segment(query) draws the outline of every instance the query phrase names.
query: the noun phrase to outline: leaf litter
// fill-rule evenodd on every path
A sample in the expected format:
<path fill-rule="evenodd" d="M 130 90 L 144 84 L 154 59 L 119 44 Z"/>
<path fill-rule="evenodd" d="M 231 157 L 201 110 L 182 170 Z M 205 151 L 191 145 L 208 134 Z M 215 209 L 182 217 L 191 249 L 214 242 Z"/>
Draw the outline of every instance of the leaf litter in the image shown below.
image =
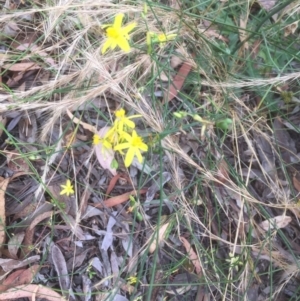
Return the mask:
<path fill-rule="evenodd" d="M 128 170 L 123 167 L 121 158 L 117 157 L 118 170 L 111 165 L 116 155 L 113 151 L 105 158 L 100 147 L 93 154 L 92 135 L 108 127 L 112 112 L 121 105 L 140 113 L 141 99 L 149 97 L 141 89 L 135 90 L 121 59 L 102 65 L 93 60 L 101 74 L 95 73 L 88 79 L 98 90 L 86 90 L 86 95 L 79 93 L 78 79 L 83 80 L 75 65 L 83 58 L 76 50 L 77 40 L 61 39 L 47 34 L 43 43 L 39 38 L 40 32 L 21 22 L 34 22 L 34 12 L 27 13 L 30 4 L 6 1 L 5 8 L 9 10 L 24 10 L 23 16 L 16 14 L 15 21 L 6 22 L 3 30 L 5 55 L 1 56 L 1 81 L 8 89 L 1 91 L 1 109 L 9 108 L 1 122 L 2 151 L 1 180 L 1 267 L 9 276 L 3 276 L 1 300 L 44 297 L 50 300 L 64 300 L 63 296 L 77 300 L 102 300 L 113 297 L 115 301 L 142 298 L 146 288 L 156 287 L 151 298 L 183 298 L 208 300 L 212 295 L 218 295 L 220 287 L 208 286 L 211 292 L 200 286 L 197 293 L 191 284 L 203 276 L 213 283 L 219 283 L 219 272 L 211 262 L 221 262 L 225 272 L 230 271 L 238 280 L 240 263 L 244 260 L 243 245 L 247 245 L 250 260 L 246 271 L 255 274 L 247 294 L 250 299 L 261 300 L 270 287 L 262 283 L 267 269 L 273 264 L 283 273 L 277 272 L 275 287 L 282 285 L 283 276 L 290 277 L 297 285 L 297 260 L 288 255 L 280 236 L 283 232 L 289 244 L 299 256 L 299 227 L 293 216 L 299 217 L 298 193 L 300 189 L 299 170 L 299 134 L 295 125 L 300 125 L 295 101 L 295 112 L 286 104 L 282 107 L 286 120 L 276 116 L 257 128 L 251 126 L 265 117 L 263 112 L 256 112 L 258 95 L 245 89 L 239 94 L 244 103 L 236 104 L 234 122 L 246 119 L 248 110 L 257 118 L 245 132 L 240 126 L 237 136 L 233 131 L 225 138 L 213 126 L 200 136 L 201 130 L 188 119 L 170 125 L 171 134 L 161 139 L 164 155 L 151 154 L 144 164 L 135 159 Z M 195 68 L 194 52 L 187 61 L 190 49 L 182 46 L 171 58 L 170 67 L 175 76 L 168 80 L 168 70 L 162 70 L 159 74 L 164 75 L 163 92 L 158 89 L 154 92 L 173 113 L 188 98 L 186 86 L 193 84 L 195 73 L 202 75 L 203 85 L 194 100 L 199 102 L 198 113 L 206 113 L 205 108 L 223 113 L 209 97 L 222 95 L 216 81 L 206 86 L 206 73 Z M 63 22 L 56 25 L 54 30 L 64 29 L 64 35 L 85 23 L 86 30 L 97 36 L 98 16 L 80 11 L 79 20 L 64 6 Z M 149 124 L 160 135 L 164 135 L 159 109 L 151 117 L 151 108 L 145 110 L 146 122 L 137 123 L 137 128 L 155 149 L 155 138 L 149 139 Z M 229 45 L 225 30 L 219 31 L 205 19 L 201 25 L 201 33 L 221 47 Z M 253 49 L 252 57 L 262 59 L 261 41 L 247 41 L 242 50 Z M 69 178 L 76 187 L 74 195 L 68 197 L 60 195 L 60 187 Z M 242 41 L 246 40 L 250 20 L 236 19 L 239 24 L 238 38 Z M 293 37 L 296 31 L 297 20 L 284 28 L 284 37 Z M 250 243 L 244 244 L 252 226 L 261 230 Z M 268 13 L 274 6 L 276 1 L 257 1 Z M 159 214 L 170 216 L 173 221 L 159 225 L 156 220 Z M 67 52 L 62 62 L 58 49 L 64 49 L 73 48 L 72 56 Z M 287 282 L 286 295 L 296 293 L 291 281 Z M 127 282 L 128 277 L 134 277 L 139 273 L 137 284 L 130 286 Z M 276 237 L 270 246 L 264 245 L 270 234 Z M 144 71 L 144 78 L 153 66 L 150 60 Z M 206 248 L 205 253 L 194 252 L 200 245 Z M 246 293 L 242 289 L 233 292 L 241 297 Z M 258 209 L 257 203 L 265 205 L 264 213 Z M 282 101 L 275 97 L 275 105 L 282 106 Z M 132 95 L 140 101 L 130 103 Z M 159 170 L 158 157 L 164 164 Z M 88 42 L 88 35 L 78 40 Z M 135 206 L 131 204 L 130 196 L 134 196 Z M 255 270 L 250 264 L 257 260 Z M 173 166 L 182 173 L 174 173 Z M 117 84 L 112 87 L 108 79 Z M 190 231 L 194 237 L 184 235 Z M 211 66 L 217 72 L 219 66 Z M 11 55 L 14 51 L 21 56 Z M 239 181 L 232 180 L 238 175 Z M 8 91 L 13 91 L 13 98 Z"/>

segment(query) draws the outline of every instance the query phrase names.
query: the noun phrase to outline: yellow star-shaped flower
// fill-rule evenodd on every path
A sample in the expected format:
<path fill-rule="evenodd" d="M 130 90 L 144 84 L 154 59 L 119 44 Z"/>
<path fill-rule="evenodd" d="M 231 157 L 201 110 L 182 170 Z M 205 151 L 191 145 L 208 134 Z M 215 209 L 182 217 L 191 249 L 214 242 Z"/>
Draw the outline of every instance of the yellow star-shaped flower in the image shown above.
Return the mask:
<path fill-rule="evenodd" d="M 122 23 L 124 15 L 125 14 L 117 14 L 114 21 L 113 25 L 104 25 L 101 27 L 106 28 L 106 33 L 107 39 L 104 44 L 101 51 L 103 55 L 109 48 L 114 49 L 118 46 L 124 51 L 127 52 L 130 50 L 130 46 L 128 41 L 129 39 L 129 32 L 133 30 L 136 26 L 136 23 L 131 23 L 124 27 L 122 27 Z"/>
<path fill-rule="evenodd" d="M 119 133 L 122 133 L 126 128 L 127 127 L 131 129 L 133 129 L 135 128 L 135 124 L 131 119 L 143 116 L 141 115 L 134 115 L 127 117 L 126 114 L 125 110 L 122 108 L 115 112 L 116 120 L 114 121 L 114 125 Z"/>
<path fill-rule="evenodd" d="M 129 167 L 133 160 L 135 156 L 136 156 L 139 162 L 141 163 L 143 162 L 143 158 L 141 154 L 141 151 L 146 151 L 148 150 L 148 146 L 144 143 L 141 137 L 137 134 L 135 130 L 132 131 L 132 136 L 131 136 L 127 133 L 123 133 L 123 137 L 127 142 L 116 145 L 114 149 L 118 151 L 120 151 L 124 149 L 128 149 L 125 158 L 125 162 L 124 162 L 126 167 Z"/>
<path fill-rule="evenodd" d="M 62 191 L 61 190 L 60 195 L 62 195 L 66 194 L 68 197 L 70 194 L 74 194 L 74 192 L 73 185 L 72 185 L 70 180 L 68 179 L 66 183 L 66 185 L 61 185 Z"/>
<path fill-rule="evenodd" d="M 127 280 L 130 285 L 136 284 L 138 282 L 138 278 L 135 276 L 130 276 L 132 277 L 128 277 Z"/>

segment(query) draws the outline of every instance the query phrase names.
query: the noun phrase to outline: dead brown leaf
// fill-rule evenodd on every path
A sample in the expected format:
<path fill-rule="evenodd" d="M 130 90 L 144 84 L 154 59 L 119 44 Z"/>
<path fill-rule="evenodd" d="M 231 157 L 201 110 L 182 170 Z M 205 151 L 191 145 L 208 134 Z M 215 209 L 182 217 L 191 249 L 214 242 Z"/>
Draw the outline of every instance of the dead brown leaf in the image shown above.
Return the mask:
<path fill-rule="evenodd" d="M 4 69 L 17 72 L 27 71 L 32 70 L 36 70 L 41 69 L 41 66 L 37 65 L 36 63 L 30 62 L 20 62 L 22 63 L 9 64 L 5 64 L 1 67 Z"/>
<path fill-rule="evenodd" d="M 5 272 L 9 272 L 15 269 L 17 269 L 28 265 L 32 263 L 36 262 L 40 260 L 40 255 L 35 255 L 22 260 L 6 259 L 0 258 L 0 265 Z"/>
<path fill-rule="evenodd" d="M 149 252 L 152 253 L 156 250 L 157 246 L 163 241 L 166 233 L 166 231 L 169 225 L 169 223 L 165 223 L 167 224 L 162 225 L 158 231 L 157 235 L 159 236 L 157 237 L 155 237 L 152 242 L 149 248 Z"/>
<path fill-rule="evenodd" d="M 294 174 L 293 179 L 293 184 L 295 188 L 299 193 L 300 191 L 300 181 L 297 179 L 296 174 Z"/>
<path fill-rule="evenodd" d="M 255 142 L 256 140 L 256 146 L 258 154 L 258 156 L 260 160 L 263 171 L 269 175 L 270 177 L 274 178 L 276 175 L 275 156 L 274 151 L 271 144 L 269 140 L 259 133 L 254 132 Z"/>
<path fill-rule="evenodd" d="M 17 254 L 22 243 L 25 235 L 25 232 L 21 231 L 23 232 L 16 233 L 9 239 L 8 246 L 8 250 L 10 254 L 10 258 L 14 259 L 18 259 Z"/>
<path fill-rule="evenodd" d="M 65 214 L 61 214 L 61 216 L 64 220 L 66 224 L 65 229 L 70 228 L 74 235 L 80 240 L 86 240 L 86 236 L 83 231 L 79 224 L 78 223 L 71 215 Z"/>
<path fill-rule="evenodd" d="M 222 158 L 218 163 L 217 176 L 216 176 L 219 181 L 223 183 L 227 183 L 230 178 L 228 172 L 229 168 L 227 162 Z"/>
<path fill-rule="evenodd" d="M 35 53 L 44 59 L 46 63 L 53 67 L 57 67 L 54 60 L 49 55 L 49 54 L 44 51 L 40 50 L 38 46 L 31 43 L 23 43 L 16 47 L 16 49 L 21 51 L 25 51 L 29 49 L 33 52 Z M 34 34 L 33 37 L 34 38 L 35 38 Z"/>
<path fill-rule="evenodd" d="M 6 224 L 5 205 L 5 195 L 8 184 L 10 180 L 10 178 L 5 179 L 1 177 L 0 178 L 0 248 L 2 248 L 3 244 L 5 241 L 5 228 Z"/>
<path fill-rule="evenodd" d="M 114 188 L 118 180 L 121 176 L 121 174 L 119 173 L 117 174 L 111 178 L 111 179 L 108 186 L 106 191 L 106 195 L 109 195 Z"/>
<path fill-rule="evenodd" d="M 28 216 L 30 215 L 37 209 L 38 205 L 38 204 L 34 202 L 35 203 L 30 203 L 29 205 L 24 207 L 21 211 L 17 212 L 14 216 L 13 221 L 19 218 L 23 218 Z"/>
<path fill-rule="evenodd" d="M 64 255 L 61 251 L 58 246 L 54 245 L 51 251 L 52 259 L 56 272 L 58 276 L 59 282 L 61 288 L 63 292 L 68 292 L 70 287 L 70 278 L 68 273 L 67 266 Z"/>
<path fill-rule="evenodd" d="M 88 254 L 91 250 L 93 248 L 87 248 L 80 254 L 75 256 L 77 257 L 74 258 L 72 257 L 68 260 L 67 265 L 67 269 L 70 270 L 75 269 L 73 268 L 80 267 L 83 263 L 85 259 L 86 259 Z"/>
<path fill-rule="evenodd" d="M 20 32 L 20 28 L 18 27 L 17 23 L 13 21 L 9 21 L 9 23 L 8 21 L 2 30 L 2 32 L 3 36 L 14 37 Z"/>
<path fill-rule="evenodd" d="M 17 286 L 31 283 L 34 277 L 40 268 L 40 265 L 37 264 L 32 266 L 27 269 L 24 269 L 18 270 L 9 275 L 0 286 L 0 291 L 5 291 L 10 288 L 13 287 Z"/>
<path fill-rule="evenodd" d="M 31 229 L 27 228 L 22 246 L 21 245 L 20 259 L 22 259 L 26 257 L 30 252 L 32 252 L 33 239 L 34 235 L 34 229 Z"/>
<path fill-rule="evenodd" d="M 35 228 L 35 226 L 45 219 L 46 219 L 52 216 L 53 212 L 54 211 L 47 211 L 40 214 L 34 218 L 30 225 L 26 230 L 24 240 L 21 249 L 22 250 L 20 256 L 20 258 L 25 258 L 32 250 L 33 239 Z"/>
<path fill-rule="evenodd" d="M 202 275 L 202 271 L 200 262 L 197 255 L 193 249 L 190 244 L 185 238 L 181 236 L 180 239 L 184 246 L 187 252 L 189 258 L 193 264 L 195 268 L 195 270 L 198 275 Z"/>
<path fill-rule="evenodd" d="M 12 171 L 17 172 L 27 172 L 31 169 L 30 168 L 27 162 L 21 154 L 16 150 L 8 152 L 7 153 L 7 160 L 8 166 Z"/>
<path fill-rule="evenodd" d="M 100 208 L 105 207 L 110 208 L 123 203 L 129 200 L 129 197 L 132 195 L 136 195 L 138 191 L 134 190 L 133 191 L 125 193 L 121 195 L 110 198 L 104 201 L 103 203 L 99 204 L 90 203 L 90 205 L 95 207 Z M 139 194 L 145 194 L 147 191 L 147 189 L 141 189 L 139 192 Z"/>
<path fill-rule="evenodd" d="M 14 173 L 12 177 L 10 179 L 11 181 L 18 177 L 25 175 L 27 175 L 34 174 L 32 172 L 28 173 L 30 172 L 25 172 L 22 171 Z"/>
<path fill-rule="evenodd" d="M 264 221 L 259 224 L 262 229 L 266 231 L 271 230 L 275 228 L 283 228 L 287 226 L 292 220 L 293 219 L 289 216 L 284 215 L 280 215 L 270 219 Z"/>
<path fill-rule="evenodd" d="M 112 229 L 116 223 L 116 217 L 115 219 L 116 212 L 113 212 L 111 216 L 109 217 L 106 228 L 106 232 L 101 245 L 101 249 L 105 251 L 106 251 L 112 246 L 113 240 L 113 231 Z"/>
<path fill-rule="evenodd" d="M 192 69 L 192 65 L 188 62 L 184 62 L 182 66 L 180 68 L 178 72 L 174 78 L 173 81 L 170 86 L 169 91 L 165 93 L 164 98 L 166 102 L 170 101 L 175 97 L 176 97 L 178 93 L 182 87 L 185 80 L 187 76 L 191 70 Z"/>
<path fill-rule="evenodd" d="M 299 20 L 296 21 L 286 26 L 284 30 L 284 37 L 286 37 L 290 35 L 295 33 L 295 32 L 298 27 Z"/>
<path fill-rule="evenodd" d="M 25 285 L 17 286 L 13 288 L 10 289 L 4 293 L 0 294 L 0 300 L 6 301 L 14 299 L 25 298 L 29 298 L 40 297 L 47 300 L 52 301 L 65 301 L 67 300 L 50 288 L 39 285 L 33 284 L 29 284 L 31 285 Z"/>
<path fill-rule="evenodd" d="M 29 229 L 32 230 L 33 230 L 35 226 L 39 224 L 39 223 L 45 219 L 46 219 L 52 216 L 53 212 L 54 211 L 49 211 L 45 212 L 39 215 L 34 219 L 30 225 Z"/>
<path fill-rule="evenodd" d="M 7 277 L 1 285 L 0 283 L 0 292 L 4 292 L 5 291 L 11 287 L 9 284 L 10 282 L 14 282 L 12 281 L 20 275 L 25 271 L 25 269 L 21 269 L 19 270 L 18 270 L 14 272 Z"/>
<path fill-rule="evenodd" d="M 119 266 L 116 253 L 113 251 L 112 250 L 110 257 L 110 262 L 112 270 L 112 281 L 113 285 L 115 285 L 119 274 L 120 274 Z"/>
<path fill-rule="evenodd" d="M 284 125 L 281 118 L 280 117 L 276 117 L 273 122 L 274 138 L 275 136 L 276 142 L 277 144 L 280 149 L 282 160 L 286 163 L 291 163 L 294 159 L 298 160 L 297 154 L 297 150 L 295 144 L 295 142 L 291 137 L 287 129 Z"/>

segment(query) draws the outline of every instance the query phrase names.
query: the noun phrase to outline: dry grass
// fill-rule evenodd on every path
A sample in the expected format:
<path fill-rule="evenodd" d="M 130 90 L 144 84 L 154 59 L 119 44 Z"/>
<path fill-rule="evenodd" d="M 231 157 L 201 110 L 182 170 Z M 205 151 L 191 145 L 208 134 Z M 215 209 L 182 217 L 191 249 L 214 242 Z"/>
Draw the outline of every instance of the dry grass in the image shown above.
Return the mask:
<path fill-rule="evenodd" d="M 93 177 L 100 171 L 88 142 L 81 142 L 87 154 L 83 161 L 77 164 L 76 145 L 71 150 L 65 147 L 68 130 L 91 139 L 91 135 L 67 118 L 67 110 L 98 129 L 105 123 L 113 120 L 113 110 L 123 106 L 128 112 L 143 115 L 137 126 L 151 147 L 145 162 L 154 172 L 146 176 L 142 171 L 125 170 L 120 162 L 121 171 L 129 175 L 129 181 L 137 190 L 142 187 L 139 178 L 147 184 L 165 171 L 171 174 L 171 180 L 157 191 L 155 210 L 144 208 L 141 195 L 139 211 L 144 219 L 138 231 L 134 228 L 138 223 L 135 219 L 126 226 L 134 245 L 139 247 L 129 259 L 124 252 L 124 263 L 119 266 L 117 276 L 113 270 L 90 288 L 94 295 L 91 300 L 112 300 L 116 292 L 131 300 L 159 300 L 159 295 L 175 301 L 167 288 L 171 278 L 187 270 L 179 259 L 188 256 L 178 238 L 186 236 L 197 255 L 202 271 L 195 290 L 176 297 L 198 300 L 275 300 L 279 295 L 297 300 L 297 291 L 290 288 L 298 279 L 299 268 L 297 256 L 299 204 L 297 187 L 293 186 L 293 180 L 298 170 L 299 158 L 288 145 L 283 146 L 288 122 L 297 127 L 298 89 L 300 72 L 290 67 L 290 63 L 299 64 L 299 54 L 290 48 L 284 52 L 271 26 L 267 26 L 263 34 L 247 42 L 249 49 L 244 48 L 234 56 L 230 56 L 231 43 L 244 39 L 255 26 L 254 17 L 261 17 L 245 2 L 231 5 L 234 10 L 240 4 L 244 9 L 236 13 L 234 26 L 222 32 L 223 12 L 230 12 L 226 1 L 220 5 L 213 1 L 203 9 L 203 16 L 198 16 L 187 3 L 149 3 L 145 14 L 145 2 L 70 1 L 19 3 L 19 7 L 7 0 L 0 16 L 0 25 L 6 36 L 0 35 L 3 50 L 0 55 L 2 85 L 0 89 L 0 113 L 12 120 L 12 113 L 37 117 L 39 121 L 34 145 L 45 150 L 47 146 L 53 146 L 53 152 L 42 161 L 42 167 L 33 177 L 39 184 L 33 196 L 42 202 L 48 192 L 46 182 L 58 176 L 71 177 L 77 183 L 74 221 L 59 221 L 71 226 L 71 241 L 80 240 L 76 228 L 81 227 L 91 234 L 94 230 L 88 222 L 82 220 L 82 197 L 90 194 L 106 200 L 105 191 Z M 100 51 L 105 39 L 101 25 L 111 23 L 117 13 L 124 13 L 128 22 L 138 23 L 132 39 L 133 46 L 128 54 L 118 50 L 102 55 Z M 184 87 L 174 100 L 167 102 L 160 97 L 170 86 L 179 67 L 173 68 L 170 63 L 176 56 L 193 67 L 185 82 Z M 178 34 L 177 39 L 147 54 L 146 31 Z M 19 73 L 25 84 L 7 85 L 8 79 L 15 78 L 17 73 L 8 70 L 13 66 L 25 62 L 35 62 L 40 68 L 31 78 L 26 69 Z M 299 2 L 286 8 L 272 26 L 283 30 L 299 12 Z M 271 225 L 269 232 L 262 229 L 261 222 L 275 216 L 292 216 L 292 222 L 284 230 Z M 172 115 L 179 110 L 199 115 L 210 122 L 205 131 L 205 135 L 201 135 L 202 124 L 188 117 L 179 121 Z M 273 65 L 270 72 L 259 71 L 275 59 L 277 47 L 288 58 Z M 29 141 L 21 141 L 14 131 L 4 130 L 5 135 L 14 140 L 20 153 Z M 125 289 L 126 277 L 136 273 L 139 281 L 133 293 Z M 216 122 L 225 117 L 232 120 L 232 128 L 225 132 L 215 126 Z M 253 47 L 256 42 L 260 43 L 260 51 L 272 52 L 269 61 Z M 166 222 L 170 227 L 159 240 L 157 232 Z M 282 90 L 292 93 L 291 102 L 283 102 Z M 149 245 L 157 239 L 154 255 L 149 254 Z M 289 141 L 297 142 L 299 131 L 295 130 Z M 250 63 L 257 74 L 253 76 L 247 73 Z M 163 274 L 174 276 L 157 278 L 158 270 L 163 270 Z M 107 219 L 114 213 L 103 209 Z M 97 107 L 91 107 L 97 100 L 102 104 Z M 125 212 L 120 205 L 115 212 Z M 69 273 L 76 273 L 74 263 Z M 86 300 L 78 293 L 76 300 Z M 277 108 L 268 99 L 270 94 Z M 103 288 L 111 277 L 113 282 Z M 168 80 L 162 80 L 162 71 Z M 55 243 L 60 236 L 51 238 Z M 111 294 L 105 296 L 103 289 Z M 109 176 L 103 183 L 110 182 Z M 214 15 L 212 8 L 217 5 Z"/>

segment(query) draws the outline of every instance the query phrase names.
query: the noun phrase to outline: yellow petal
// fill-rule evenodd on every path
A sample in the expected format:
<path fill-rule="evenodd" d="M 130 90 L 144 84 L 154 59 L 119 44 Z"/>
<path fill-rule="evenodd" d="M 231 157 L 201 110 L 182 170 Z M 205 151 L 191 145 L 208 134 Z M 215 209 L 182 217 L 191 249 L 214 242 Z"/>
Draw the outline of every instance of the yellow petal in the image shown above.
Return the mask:
<path fill-rule="evenodd" d="M 147 145 L 144 143 L 143 143 L 139 146 L 139 150 L 140 149 L 146 152 L 147 150 L 148 152 L 148 145 Z"/>
<path fill-rule="evenodd" d="M 135 153 L 139 162 L 142 163 L 143 162 L 143 158 L 139 150 L 136 150 L 136 153 Z"/>
<path fill-rule="evenodd" d="M 137 25 L 137 23 L 133 22 L 135 23 L 131 23 L 126 26 L 123 28 L 122 29 L 122 33 L 127 37 L 128 37 L 128 33 L 134 29 Z"/>
<path fill-rule="evenodd" d="M 124 132 L 123 131 L 120 135 L 121 138 L 127 140 L 127 141 L 131 141 L 132 138 L 131 137 L 128 133 Z"/>
<path fill-rule="evenodd" d="M 121 150 L 127 148 L 131 147 L 130 146 L 130 144 L 128 143 L 123 143 L 116 145 L 114 148 L 114 150 Z"/>
<path fill-rule="evenodd" d="M 102 29 L 107 29 L 105 28 L 111 27 L 114 25 L 112 24 L 104 24 L 100 26 Z"/>
<path fill-rule="evenodd" d="M 104 54 L 107 50 L 107 49 L 111 47 L 112 41 L 112 39 L 107 39 L 102 48 L 101 53 Z"/>
<path fill-rule="evenodd" d="M 63 189 L 60 193 L 60 195 L 62 195 L 66 193 L 66 189 Z"/>
<path fill-rule="evenodd" d="M 131 128 L 135 128 L 135 123 L 127 118 L 125 119 L 124 120 L 124 124 Z"/>
<path fill-rule="evenodd" d="M 113 137 L 117 134 L 116 131 L 116 127 L 114 126 L 110 128 L 104 136 L 103 138 L 106 139 L 113 139 Z"/>
<path fill-rule="evenodd" d="M 128 52 L 130 50 L 130 46 L 126 38 L 122 37 L 119 37 L 117 41 L 118 45 L 123 51 Z"/>
<path fill-rule="evenodd" d="M 134 149 L 130 148 L 129 149 L 126 155 L 125 160 L 125 166 L 128 167 L 129 167 L 133 160 L 135 153 Z"/>
<path fill-rule="evenodd" d="M 122 108 L 116 111 L 115 112 L 115 116 L 118 117 L 124 117 L 125 115 L 125 110 Z"/>
<path fill-rule="evenodd" d="M 116 47 L 117 45 L 117 44 L 116 40 L 112 40 L 111 46 L 110 46 L 113 51 Z"/>
<path fill-rule="evenodd" d="M 115 18 L 113 27 L 117 29 L 120 29 L 122 24 L 122 19 L 123 21 L 124 14 L 120 13 L 121 14 L 117 14 Z"/>
<path fill-rule="evenodd" d="M 106 140 L 103 140 L 103 147 L 107 149 L 112 149 L 112 146 L 110 142 Z"/>
<path fill-rule="evenodd" d="M 128 117 L 128 119 L 139 118 L 137 117 L 142 117 L 142 115 L 140 114 L 135 114 L 137 115 L 132 115 Z"/>
<path fill-rule="evenodd" d="M 120 120 L 115 124 L 119 125 L 117 127 L 119 132 L 122 132 L 124 127 L 124 120 L 122 119 Z"/>
<path fill-rule="evenodd" d="M 132 132 L 132 139 L 136 139 L 134 138 L 138 137 L 137 133 L 134 129 Z"/>

